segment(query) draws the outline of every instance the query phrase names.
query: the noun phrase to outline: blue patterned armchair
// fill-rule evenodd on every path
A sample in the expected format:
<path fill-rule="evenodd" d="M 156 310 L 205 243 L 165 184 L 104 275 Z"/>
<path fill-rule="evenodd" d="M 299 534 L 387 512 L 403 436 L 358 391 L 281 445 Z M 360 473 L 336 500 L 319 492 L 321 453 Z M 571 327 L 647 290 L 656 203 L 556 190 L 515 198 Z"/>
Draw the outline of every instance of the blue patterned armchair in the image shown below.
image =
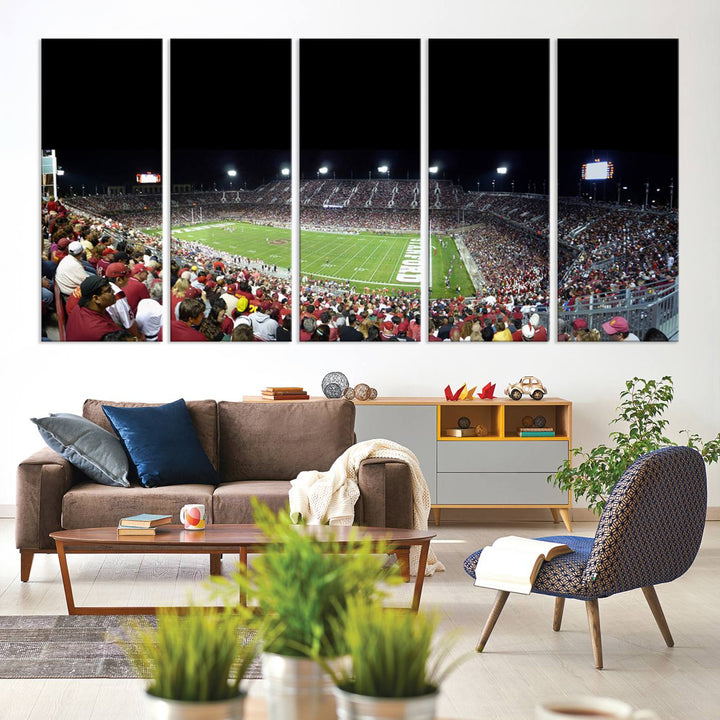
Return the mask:
<path fill-rule="evenodd" d="M 641 587 L 668 648 L 674 644 L 654 587 L 675 579 L 687 571 L 698 552 L 703 532 L 707 508 L 707 487 L 704 461 L 698 451 L 685 447 L 670 447 L 648 453 L 633 463 L 625 472 L 615 486 L 600 518 L 595 537 L 553 536 L 537 539 L 567 543 L 575 551 L 543 563 L 531 591 L 556 597 L 553 630 L 559 631 L 566 597 L 585 601 L 596 669 L 603 666 L 598 604 L 598 599 Z M 509 592 L 499 591 L 476 648 L 479 653 L 483 650 L 508 597 Z M 464 564 L 466 572 L 473 578 L 481 550 L 469 555 Z"/>

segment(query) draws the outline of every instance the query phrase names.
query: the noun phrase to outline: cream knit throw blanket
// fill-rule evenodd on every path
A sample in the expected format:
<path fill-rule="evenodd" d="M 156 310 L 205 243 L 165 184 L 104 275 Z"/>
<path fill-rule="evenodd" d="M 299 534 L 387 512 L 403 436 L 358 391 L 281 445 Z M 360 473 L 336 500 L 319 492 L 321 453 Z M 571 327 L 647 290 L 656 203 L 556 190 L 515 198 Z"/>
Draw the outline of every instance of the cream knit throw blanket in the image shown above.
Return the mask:
<path fill-rule="evenodd" d="M 429 513 L 431 505 L 430 493 L 416 457 L 409 449 L 387 439 L 373 439 L 354 444 L 338 458 L 327 472 L 313 471 L 303 471 L 291 483 L 289 498 L 291 518 L 296 521 L 301 517 L 309 524 L 352 525 L 354 517 L 354 506 L 359 496 L 358 479 L 359 468 L 362 461 L 369 458 L 383 458 L 403 461 L 408 464 L 411 472 L 413 495 L 413 530 L 427 530 Z M 427 561 L 426 577 L 446 568 L 437 559 L 431 546 Z M 420 547 L 413 546 L 410 553 L 410 570 L 412 575 L 417 575 Z"/>

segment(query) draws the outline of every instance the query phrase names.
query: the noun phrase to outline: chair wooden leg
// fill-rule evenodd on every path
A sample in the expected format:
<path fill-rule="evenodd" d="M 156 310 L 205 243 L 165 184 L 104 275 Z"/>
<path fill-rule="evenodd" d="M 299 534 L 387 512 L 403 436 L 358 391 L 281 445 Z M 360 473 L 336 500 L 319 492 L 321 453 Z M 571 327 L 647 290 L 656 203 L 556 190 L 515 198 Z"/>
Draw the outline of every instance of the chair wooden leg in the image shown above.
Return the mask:
<path fill-rule="evenodd" d="M 501 612 L 509 596 L 509 592 L 505 591 L 498 591 L 494 604 L 489 617 L 486 622 L 479 640 L 476 647 L 476 652 L 482 652 Z"/>
<path fill-rule="evenodd" d="M 21 582 L 27 582 L 29 579 L 31 569 L 35 553 L 30 550 L 20 550 L 21 566 Z"/>
<path fill-rule="evenodd" d="M 565 598 L 561 597 L 556 597 L 555 600 L 554 612 L 553 621 L 553 631 L 560 631 L 565 601 Z"/>
<path fill-rule="evenodd" d="M 668 647 L 674 647 L 674 641 L 671 634 L 658 598 L 654 586 L 645 586 L 642 590 L 649 605 L 656 622 Z"/>
<path fill-rule="evenodd" d="M 600 628 L 599 607 L 597 599 L 585 601 L 588 620 L 589 629 L 591 637 L 595 666 L 598 669 L 602 669 L 603 665 L 602 652 L 602 646 Z"/>

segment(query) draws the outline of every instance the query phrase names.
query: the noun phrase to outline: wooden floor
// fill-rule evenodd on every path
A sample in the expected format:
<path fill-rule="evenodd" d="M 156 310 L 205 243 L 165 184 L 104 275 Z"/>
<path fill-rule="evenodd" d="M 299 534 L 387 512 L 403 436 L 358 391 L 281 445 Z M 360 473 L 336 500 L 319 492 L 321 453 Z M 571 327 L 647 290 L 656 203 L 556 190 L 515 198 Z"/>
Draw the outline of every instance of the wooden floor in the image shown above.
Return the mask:
<path fill-rule="evenodd" d="M 421 609 L 441 612 L 442 630 L 459 632 L 458 652 L 472 655 L 443 685 L 437 717 L 491 720 L 531 719 L 537 699 L 556 695 L 587 694 L 611 696 L 656 711 L 663 720 L 717 720 L 720 716 L 720 522 L 708 522 L 701 551 L 689 573 L 673 583 L 658 587 L 658 594 L 675 641 L 675 648 L 667 648 L 640 590 L 599 601 L 605 670 L 595 671 L 583 602 L 567 601 L 561 633 L 552 632 L 553 599 L 548 597 L 511 595 L 483 654 L 472 652 L 493 600 L 495 592 L 475 587 L 462 568 L 462 561 L 469 553 L 502 535 L 515 534 L 531 537 L 563 532 L 550 522 L 515 524 L 442 524 L 432 547 L 447 570 L 426 580 Z M 194 556 L 74 556 L 68 558 L 78 604 L 167 604 L 184 602 L 188 592 L 196 593 L 207 570 L 207 559 Z M 143 680 L 0 680 L 0 719 L 5 720 L 144 720 L 142 700 Z M 0 614 L 62 614 L 66 613 L 57 560 L 53 555 L 36 557 L 29 583 L 19 581 L 19 557 L 15 549 L 13 520 L 0 520 Z M 575 523 L 576 534 L 593 535 L 594 523 Z M 394 602 L 408 601 L 411 585 L 397 588 Z M 262 681 L 251 682 L 250 694 L 262 694 Z"/>

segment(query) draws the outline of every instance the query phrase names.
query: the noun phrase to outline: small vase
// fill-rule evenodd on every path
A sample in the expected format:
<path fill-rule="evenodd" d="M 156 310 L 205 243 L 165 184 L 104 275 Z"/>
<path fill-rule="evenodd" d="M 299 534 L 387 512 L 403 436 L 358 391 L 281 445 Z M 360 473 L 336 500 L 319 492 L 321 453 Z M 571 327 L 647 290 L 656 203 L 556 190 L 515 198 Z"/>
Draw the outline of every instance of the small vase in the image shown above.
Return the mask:
<path fill-rule="evenodd" d="M 434 720 L 438 691 L 427 695 L 405 698 L 389 698 L 375 697 L 355 694 L 335 687 L 334 691 L 337 708 L 337 720 Z"/>
<path fill-rule="evenodd" d="M 243 720 L 245 694 L 241 694 L 236 697 L 227 700 L 211 701 L 184 701 L 164 699 L 145 693 L 148 711 L 147 720 Z"/>
<path fill-rule="evenodd" d="M 288 656 L 272 653 L 262 653 L 262 674 L 264 678 L 268 720 L 336 720 L 335 699 L 333 695 L 333 685 L 330 677 L 316 662 L 308 658 Z"/>

